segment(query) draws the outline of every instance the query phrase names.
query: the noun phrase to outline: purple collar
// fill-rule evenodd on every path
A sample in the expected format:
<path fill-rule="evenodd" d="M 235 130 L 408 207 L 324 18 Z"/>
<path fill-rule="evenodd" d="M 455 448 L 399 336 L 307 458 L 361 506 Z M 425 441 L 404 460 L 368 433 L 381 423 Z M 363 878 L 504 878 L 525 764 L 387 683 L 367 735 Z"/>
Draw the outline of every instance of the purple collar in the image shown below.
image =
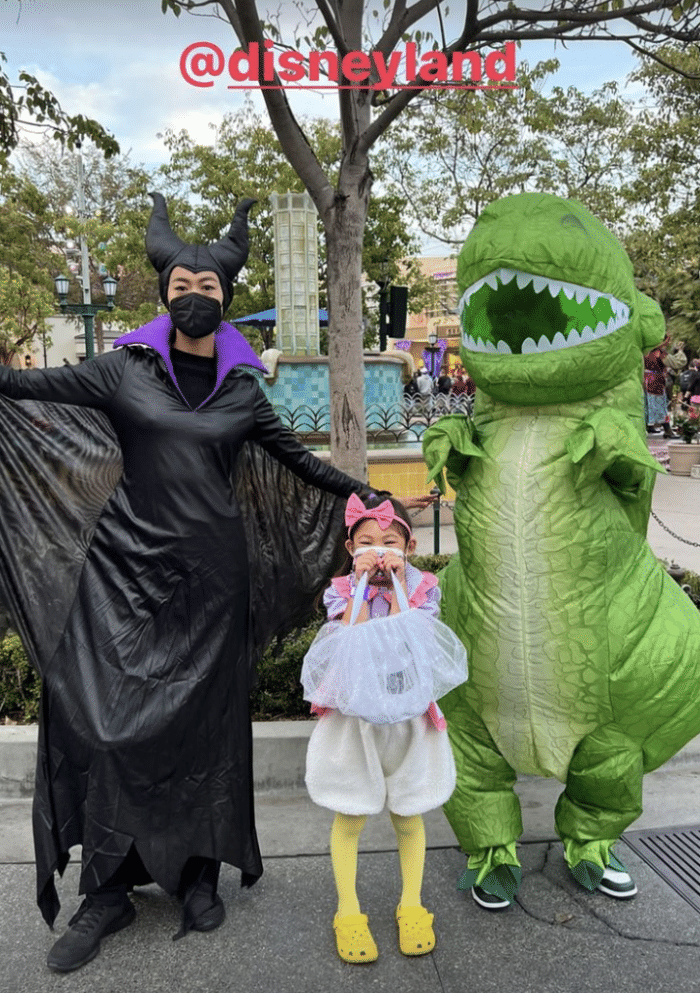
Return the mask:
<path fill-rule="evenodd" d="M 267 374 L 267 369 L 257 356 L 247 341 L 237 329 L 223 321 L 215 333 L 215 352 L 217 363 L 217 377 L 213 392 L 199 406 L 209 401 L 218 390 L 228 372 L 240 365 L 254 367 Z M 157 317 L 149 323 L 118 338 L 113 344 L 113 348 L 132 345 L 144 345 L 153 349 L 159 353 L 173 382 L 185 401 L 177 382 L 170 355 L 170 342 L 173 326 L 170 314 L 166 313 Z"/>

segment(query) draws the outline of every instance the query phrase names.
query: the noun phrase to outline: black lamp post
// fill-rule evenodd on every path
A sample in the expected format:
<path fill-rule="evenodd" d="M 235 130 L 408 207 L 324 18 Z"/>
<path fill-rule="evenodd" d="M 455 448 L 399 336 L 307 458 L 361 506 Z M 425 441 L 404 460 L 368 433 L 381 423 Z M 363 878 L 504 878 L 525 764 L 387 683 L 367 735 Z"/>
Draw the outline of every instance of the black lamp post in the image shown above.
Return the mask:
<path fill-rule="evenodd" d="M 64 275 L 55 276 L 55 285 L 62 314 L 74 314 L 83 317 L 85 332 L 85 343 L 86 359 L 94 358 L 94 318 L 96 314 L 106 310 L 111 311 L 115 305 L 114 301 L 117 285 L 117 280 L 109 275 L 102 280 L 107 303 L 98 305 L 90 303 L 70 304 L 66 302 L 70 283 L 68 278 Z"/>

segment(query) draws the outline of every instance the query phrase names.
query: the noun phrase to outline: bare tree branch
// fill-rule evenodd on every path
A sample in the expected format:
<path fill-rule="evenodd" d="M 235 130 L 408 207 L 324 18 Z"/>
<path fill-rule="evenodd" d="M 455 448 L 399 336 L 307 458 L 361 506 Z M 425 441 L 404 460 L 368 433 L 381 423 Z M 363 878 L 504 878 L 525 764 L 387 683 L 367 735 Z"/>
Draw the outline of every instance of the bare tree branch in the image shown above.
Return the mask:
<path fill-rule="evenodd" d="M 317 204 L 320 210 L 330 205 L 333 199 L 333 191 L 323 170 L 301 127 L 292 111 L 276 72 L 274 82 L 280 89 L 263 88 L 262 92 L 270 118 L 285 154 L 308 189 L 319 189 Z M 242 41 L 248 44 L 254 41 L 258 43 L 261 60 L 264 39 L 255 0 L 233 0 L 233 4 L 240 26 Z M 225 0 L 226 4 L 230 4 L 231 0 Z"/>

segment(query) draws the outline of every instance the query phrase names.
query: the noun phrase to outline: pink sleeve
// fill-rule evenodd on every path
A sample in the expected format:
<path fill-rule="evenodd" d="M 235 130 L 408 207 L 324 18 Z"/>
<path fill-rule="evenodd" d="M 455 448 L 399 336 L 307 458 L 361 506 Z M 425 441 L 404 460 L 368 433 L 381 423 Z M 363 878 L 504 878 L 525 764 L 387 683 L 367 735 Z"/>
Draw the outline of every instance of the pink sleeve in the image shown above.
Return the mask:
<path fill-rule="evenodd" d="M 439 606 L 441 593 L 436 576 L 430 573 L 424 572 L 421 580 L 415 591 L 410 597 L 410 606 L 426 610 L 430 614 L 435 617 L 439 616 L 440 610 Z"/>
<path fill-rule="evenodd" d="M 351 597 L 349 579 L 348 577 L 337 577 L 332 580 L 331 584 L 324 593 L 323 602 L 327 612 L 328 619 L 332 620 L 342 616 L 346 610 L 347 604 Z"/>

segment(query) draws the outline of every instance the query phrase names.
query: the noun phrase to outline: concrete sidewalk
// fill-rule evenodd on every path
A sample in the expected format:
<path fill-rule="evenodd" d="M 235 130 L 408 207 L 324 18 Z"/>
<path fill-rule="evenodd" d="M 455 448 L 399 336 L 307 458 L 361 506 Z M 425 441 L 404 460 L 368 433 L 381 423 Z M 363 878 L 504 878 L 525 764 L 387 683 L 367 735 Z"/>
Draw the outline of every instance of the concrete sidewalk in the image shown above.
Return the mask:
<path fill-rule="evenodd" d="M 638 883 L 640 894 L 628 903 L 585 892 L 570 879 L 553 828 L 553 808 L 562 786 L 555 781 L 523 776 L 517 785 L 526 826 L 520 850 L 525 876 L 517 904 L 503 914 L 488 914 L 455 887 L 465 861 L 440 810 L 425 816 L 428 844 L 423 901 L 434 914 L 438 944 L 432 956 L 406 960 L 397 949 L 393 915 L 400 889 L 395 841 L 387 813 L 370 819 L 361 840 L 358 891 L 380 949 L 379 962 L 362 967 L 346 965 L 336 958 L 331 927 L 335 892 L 327 846 L 332 813 L 316 807 L 300 789 L 262 791 L 256 800 L 258 829 L 266 872 L 253 890 L 240 890 L 238 871 L 224 866 L 220 889 L 229 913 L 224 926 L 209 935 L 192 934 L 179 943 L 171 940 L 179 925 L 177 902 L 153 885 L 136 890 L 137 922 L 105 942 L 100 956 L 76 973 L 58 977 L 45 967 L 45 956 L 77 905 L 78 850 L 58 887 L 64 905 L 53 936 L 43 923 L 34 904 L 34 871 L 30 832 L 30 799 L 0 801 L 0 989 L 5 993 L 46 993 L 59 989 L 88 993 L 168 993 L 175 989 L 216 993 L 328 993 L 332 990 L 399 991 L 403 993 L 636 993 L 696 993 L 700 986 L 700 916 L 622 842 L 617 849 Z M 662 769 L 645 777 L 645 812 L 633 829 L 689 825 L 700 822 L 700 739 L 695 739 Z M 303 740 L 308 724 L 286 731 L 279 738 L 281 750 L 288 752 L 290 741 Z"/>

